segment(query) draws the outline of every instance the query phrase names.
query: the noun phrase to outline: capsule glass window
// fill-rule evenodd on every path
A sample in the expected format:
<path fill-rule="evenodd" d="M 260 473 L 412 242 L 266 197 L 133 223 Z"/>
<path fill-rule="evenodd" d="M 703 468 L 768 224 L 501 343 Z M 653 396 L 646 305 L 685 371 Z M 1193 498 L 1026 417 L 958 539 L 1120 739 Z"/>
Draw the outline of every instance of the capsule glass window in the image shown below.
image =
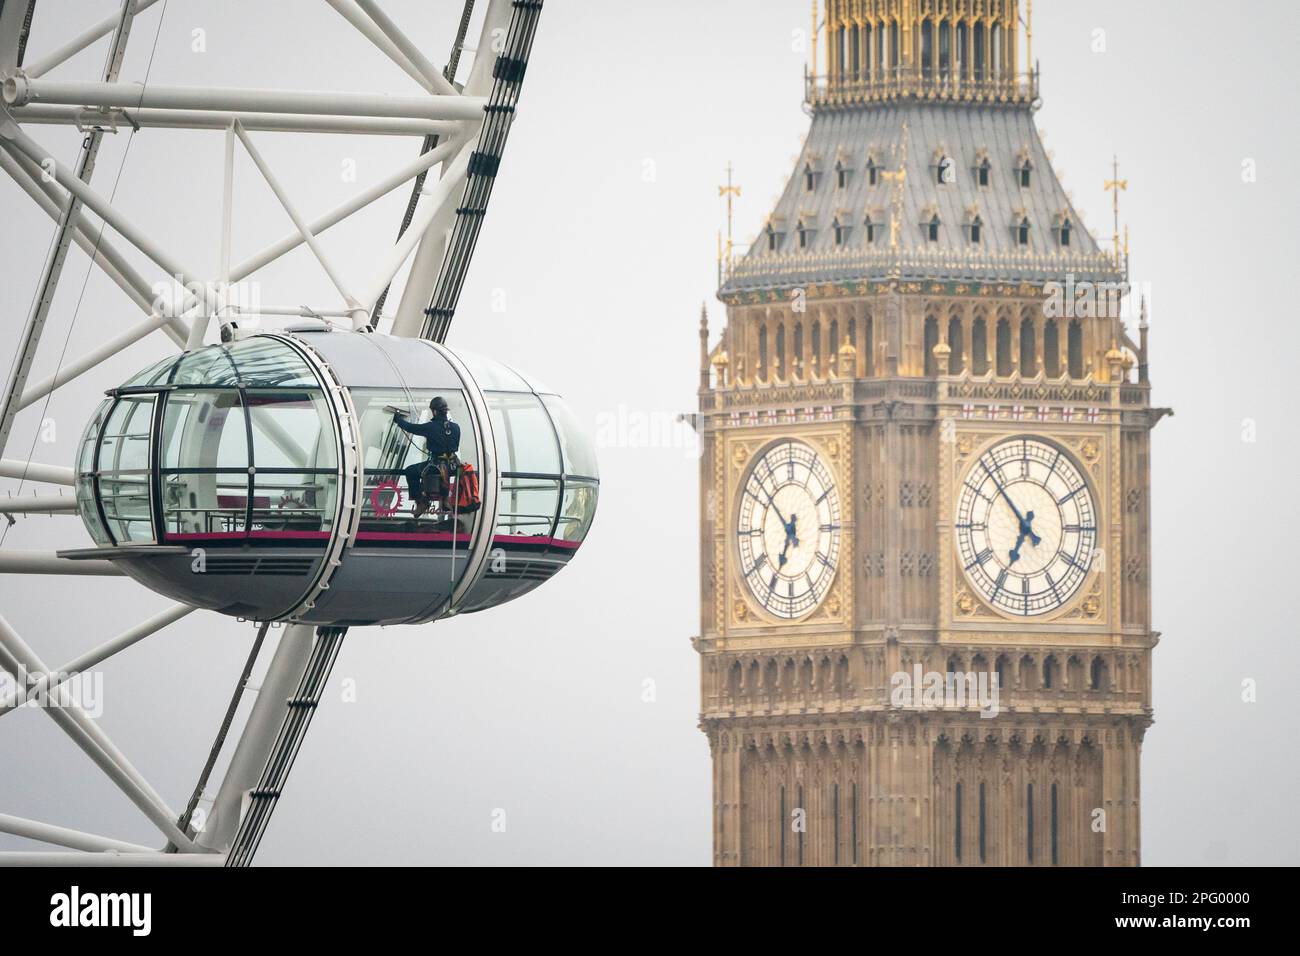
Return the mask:
<path fill-rule="evenodd" d="M 396 425 L 392 408 L 401 409 L 412 425 L 431 421 L 430 402 L 436 396 L 448 402 L 448 419 L 461 427 L 456 457 L 476 471 L 481 471 L 481 458 L 472 415 L 464 392 L 450 389 L 355 388 L 350 390 L 359 421 L 365 476 L 361 506 L 363 511 L 357 542 L 373 546 L 396 545 L 417 541 L 468 544 L 478 515 L 453 513 L 454 528 L 433 511 L 417 520 L 411 516 L 412 497 L 409 471 L 432 460 L 425 438 L 405 432 Z"/>

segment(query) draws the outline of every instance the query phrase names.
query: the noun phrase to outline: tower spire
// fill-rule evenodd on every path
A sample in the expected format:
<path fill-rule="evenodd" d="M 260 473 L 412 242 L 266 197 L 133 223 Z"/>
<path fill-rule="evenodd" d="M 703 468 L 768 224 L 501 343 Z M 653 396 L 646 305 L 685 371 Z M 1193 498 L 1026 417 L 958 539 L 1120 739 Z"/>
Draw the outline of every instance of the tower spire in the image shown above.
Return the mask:
<path fill-rule="evenodd" d="M 1112 192 L 1113 216 L 1113 239 L 1115 263 L 1119 265 L 1121 261 L 1121 255 L 1119 221 L 1119 192 L 1127 190 L 1128 180 L 1119 178 L 1117 155 L 1113 159 L 1113 178 L 1105 182 L 1104 189 Z"/>
<path fill-rule="evenodd" d="M 733 250 L 735 250 L 735 238 L 733 234 L 736 218 L 732 202 L 740 193 L 740 186 L 736 186 L 732 179 L 732 163 L 728 160 L 727 167 L 727 185 L 718 187 L 718 195 L 727 197 L 727 246 L 723 247 L 722 234 L 718 234 L 718 273 L 731 272 Z"/>

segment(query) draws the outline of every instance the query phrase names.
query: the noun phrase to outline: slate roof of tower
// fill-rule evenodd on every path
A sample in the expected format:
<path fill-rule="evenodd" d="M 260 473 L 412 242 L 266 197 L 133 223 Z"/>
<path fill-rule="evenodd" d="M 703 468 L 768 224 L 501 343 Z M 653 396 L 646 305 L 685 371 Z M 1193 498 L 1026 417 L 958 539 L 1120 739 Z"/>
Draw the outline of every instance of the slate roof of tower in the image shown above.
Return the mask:
<path fill-rule="evenodd" d="M 1079 280 L 1120 281 L 1122 275 L 1083 224 L 1052 169 L 1029 108 L 906 103 L 817 110 L 797 164 L 769 221 L 783 237 L 777 251 L 770 251 L 765 229 L 745 254 L 737 258 L 719 294 L 792 287 L 812 283 L 897 278 L 1037 283 L 1062 279 L 1070 272 Z M 898 169 L 905 127 L 907 142 L 905 183 L 898 249 L 890 247 L 889 225 L 895 185 L 883 177 L 872 187 L 866 170 L 869 155 L 885 172 Z M 955 181 L 937 184 L 936 161 L 940 150 L 954 161 Z M 930 241 L 921 225 L 924 212 L 936 210 L 941 222 L 938 242 Z M 972 208 L 982 219 L 982 242 L 972 245 L 965 228 Z M 1013 225 L 1021 212 L 1030 219 L 1029 247 L 1019 246 Z M 1054 230 L 1067 214 L 1072 225 L 1071 246 L 1062 249 Z M 979 186 L 975 167 L 983 149 L 991 165 L 988 187 Z M 832 224 L 837 216 L 853 228 L 843 245 L 837 248 Z M 1027 155 L 1032 167 L 1029 188 L 1020 187 L 1016 164 Z M 880 229 L 873 244 L 866 244 L 864 222 L 868 212 Z M 801 220 L 813 229 L 806 248 L 799 249 L 796 227 Z M 805 190 L 804 169 L 810 161 L 818 174 L 813 192 Z M 852 171 L 845 187 L 837 188 L 836 160 Z"/>

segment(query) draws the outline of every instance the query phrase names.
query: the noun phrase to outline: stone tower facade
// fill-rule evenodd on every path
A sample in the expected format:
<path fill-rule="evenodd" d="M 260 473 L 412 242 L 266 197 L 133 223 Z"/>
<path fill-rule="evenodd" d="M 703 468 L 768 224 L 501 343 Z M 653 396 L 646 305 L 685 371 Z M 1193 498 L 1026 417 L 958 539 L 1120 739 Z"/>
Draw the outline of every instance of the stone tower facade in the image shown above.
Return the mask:
<path fill-rule="evenodd" d="M 808 76 L 811 129 L 786 189 L 752 247 L 724 267 L 725 326 L 715 342 L 701 321 L 701 633 L 701 722 L 713 760 L 714 862 L 718 865 L 1138 865 L 1140 748 L 1151 718 L 1150 431 L 1163 412 L 1150 406 L 1145 313 L 1130 323 L 1126 260 L 1117 240 L 1102 247 L 1081 222 L 1055 175 L 1034 124 L 1038 76 L 1017 66 L 1026 36 L 1016 0 L 826 0 L 824 74 Z"/>

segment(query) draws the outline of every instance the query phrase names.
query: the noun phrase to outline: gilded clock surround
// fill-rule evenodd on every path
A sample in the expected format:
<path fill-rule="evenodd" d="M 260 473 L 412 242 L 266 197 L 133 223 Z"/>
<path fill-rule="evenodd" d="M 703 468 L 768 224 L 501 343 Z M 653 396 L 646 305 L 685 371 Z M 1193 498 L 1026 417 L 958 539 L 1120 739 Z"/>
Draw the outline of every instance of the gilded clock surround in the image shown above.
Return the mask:
<path fill-rule="evenodd" d="M 732 623 L 737 629 L 778 627 L 785 628 L 798 625 L 831 622 L 843 623 L 846 593 L 840 568 L 847 554 L 852 554 L 852 521 L 846 517 L 841 492 L 839 542 L 839 559 L 828 591 L 811 611 L 792 620 L 769 613 L 756 599 L 746 582 L 735 547 L 727 549 L 729 562 L 728 593 L 721 600 L 732 600 Z M 735 469 L 721 490 L 732 518 L 739 512 L 741 494 L 755 463 L 769 450 L 791 436 L 780 432 L 765 434 L 770 429 L 758 429 L 754 433 L 730 442 L 732 461 Z M 842 449 L 848 446 L 843 428 L 799 433 L 796 441 L 811 447 L 829 470 L 837 490 L 852 487 L 845 483 L 846 475 L 851 479 L 851 467 L 846 469 Z"/>
<path fill-rule="evenodd" d="M 1145 308 L 1136 324 L 1104 309 L 1052 310 L 1062 288 L 1126 290 L 1127 261 L 1118 241 L 1100 245 L 1071 206 L 1033 125 L 1038 76 L 1018 74 L 1023 3 L 976 0 L 824 0 L 826 72 L 807 86 L 812 128 L 785 192 L 749 251 L 722 262 L 725 327 L 714 341 L 703 318 L 700 331 L 701 537 L 701 718 L 713 765 L 714 862 L 718 865 L 1137 865 L 1140 861 L 1140 751 L 1151 719 L 1151 657 L 1159 636 L 1152 628 L 1150 592 L 1150 432 L 1167 410 L 1152 407 Z M 966 584 L 954 540 L 955 492 L 968 465 L 997 441 L 1027 433 L 1066 448 L 1084 472 L 1097 513 L 1097 558 L 1082 585 L 1060 609 L 1040 617 L 1014 618 L 992 609 Z M 842 505 L 841 555 L 829 595 L 808 618 L 778 621 L 753 602 L 736 566 L 735 497 L 755 454 L 783 437 L 804 441 L 833 463 Z M 890 693 L 898 674 L 914 671 L 997 676 L 1001 702 L 992 719 L 961 705 L 930 710 L 901 707 Z M 1032 220 L 1027 237 L 1014 221 L 992 221 L 1000 207 Z M 970 241 L 970 209 L 984 220 L 979 243 Z M 939 181 L 934 157 L 951 157 L 952 176 Z M 937 234 L 918 219 L 922 209 L 941 217 Z M 988 184 L 972 179 L 987 161 Z M 973 56 L 943 60 L 944 48 Z"/>
<path fill-rule="evenodd" d="M 1100 455 L 1106 436 L 1085 432 L 1076 436 L 1055 434 L 1049 435 L 1031 430 L 990 432 L 968 431 L 954 427 L 955 445 L 951 474 L 944 487 L 957 489 L 989 450 L 1008 440 L 1027 437 L 1062 449 L 1080 471 L 1096 511 L 1097 542 L 1096 553 L 1082 582 L 1061 606 L 1047 613 L 1029 616 L 1012 614 L 991 605 L 971 584 L 964 570 L 956 544 L 952 520 L 957 510 L 955 500 L 948 500 L 953 513 L 948 523 L 953 546 L 952 551 L 954 589 L 951 622 L 997 619 L 1010 623 L 1025 623 L 1033 627 L 1070 620 L 1097 620 L 1101 614 L 1106 555 L 1111 543 L 1107 534 L 1105 520 L 1106 507 L 1096 490 L 1105 471 Z"/>

